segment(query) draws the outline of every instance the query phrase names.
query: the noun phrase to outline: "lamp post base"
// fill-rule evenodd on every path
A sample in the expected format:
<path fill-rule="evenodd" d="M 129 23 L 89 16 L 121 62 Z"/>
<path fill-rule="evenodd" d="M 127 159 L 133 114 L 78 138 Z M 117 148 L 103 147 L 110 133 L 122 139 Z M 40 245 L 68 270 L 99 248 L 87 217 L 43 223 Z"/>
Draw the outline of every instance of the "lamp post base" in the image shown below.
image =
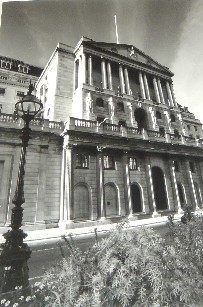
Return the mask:
<path fill-rule="evenodd" d="M 0 281 L 0 293 L 4 293 L 14 291 L 16 287 L 22 287 L 22 293 L 29 295 L 30 291 L 29 280 L 29 270 L 27 262 L 31 255 L 31 251 L 27 244 L 23 243 L 23 239 L 27 236 L 21 229 L 13 229 L 4 234 L 6 241 L 5 243 L 1 244 L 0 249 L 0 266 L 2 267 L 2 271 Z"/>

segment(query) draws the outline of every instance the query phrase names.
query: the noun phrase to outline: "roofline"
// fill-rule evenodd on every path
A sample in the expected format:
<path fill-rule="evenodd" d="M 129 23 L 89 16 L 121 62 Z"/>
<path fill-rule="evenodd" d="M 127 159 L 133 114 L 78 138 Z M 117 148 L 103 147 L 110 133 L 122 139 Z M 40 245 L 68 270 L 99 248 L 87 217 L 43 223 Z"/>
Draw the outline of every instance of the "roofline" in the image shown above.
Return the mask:
<path fill-rule="evenodd" d="M 37 86 L 41 78 L 42 78 L 51 62 L 53 59 L 56 53 L 59 51 L 71 54 L 73 54 L 73 52 L 74 48 L 71 46 L 58 42 L 58 43 L 55 49 L 51 55 L 41 74 L 38 78 L 38 80 L 36 84 L 36 86 Z M 69 51 L 65 48 L 67 47 L 69 48 L 73 50 L 71 51 Z"/>

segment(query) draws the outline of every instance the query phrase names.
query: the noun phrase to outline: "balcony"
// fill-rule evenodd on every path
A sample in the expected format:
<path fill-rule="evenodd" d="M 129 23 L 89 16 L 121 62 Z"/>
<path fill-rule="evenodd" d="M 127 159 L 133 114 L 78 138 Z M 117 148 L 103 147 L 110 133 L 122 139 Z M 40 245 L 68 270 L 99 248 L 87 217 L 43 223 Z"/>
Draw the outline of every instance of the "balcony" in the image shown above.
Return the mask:
<path fill-rule="evenodd" d="M 36 118 L 30 122 L 30 128 L 34 131 L 40 131 L 56 133 L 60 134 L 63 130 L 64 128 L 64 124 L 65 123 L 61 122 L 50 121 L 46 119 Z M 23 126 L 23 120 L 21 119 L 15 119 L 13 116 L 13 114 L 10 114 L 0 113 L 0 129 L 1 127 L 6 128 L 17 128 L 21 129 Z"/>
<path fill-rule="evenodd" d="M 167 143 L 178 144 L 190 146 L 194 146 L 203 147 L 203 139 L 198 140 L 192 137 L 168 133 L 164 134 L 158 131 L 153 130 L 149 130 L 139 129 L 135 127 L 125 127 L 113 124 L 107 123 L 103 123 L 99 124 L 97 121 L 93 121 L 75 118 L 71 117 L 69 124 L 67 123 L 65 128 L 68 130 L 85 132 L 96 133 L 104 135 L 112 135 L 122 137 L 131 138 L 149 141 L 153 141 Z"/>

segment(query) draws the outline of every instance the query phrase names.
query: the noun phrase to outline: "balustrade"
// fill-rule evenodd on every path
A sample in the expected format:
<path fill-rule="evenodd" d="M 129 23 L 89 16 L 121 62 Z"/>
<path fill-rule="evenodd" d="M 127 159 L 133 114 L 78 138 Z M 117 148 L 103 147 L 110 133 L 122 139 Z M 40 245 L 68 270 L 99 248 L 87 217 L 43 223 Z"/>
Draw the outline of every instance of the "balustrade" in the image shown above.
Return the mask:
<path fill-rule="evenodd" d="M 119 126 L 115 124 L 104 123 L 103 125 L 103 129 L 108 131 L 119 132 L 121 131 L 121 126 Z"/>
<path fill-rule="evenodd" d="M 97 121 L 93 121 L 81 119 L 74 118 L 74 125 L 77 127 L 93 128 L 95 128 L 97 124 Z"/>
<path fill-rule="evenodd" d="M 13 114 L 0 113 L 0 122 L 10 123 L 14 123 L 18 121 L 17 120 L 14 116 Z"/>
<path fill-rule="evenodd" d="M 135 134 L 139 135 L 142 134 L 142 130 L 138 128 L 130 127 L 126 127 L 126 130 L 128 134 Z"/>

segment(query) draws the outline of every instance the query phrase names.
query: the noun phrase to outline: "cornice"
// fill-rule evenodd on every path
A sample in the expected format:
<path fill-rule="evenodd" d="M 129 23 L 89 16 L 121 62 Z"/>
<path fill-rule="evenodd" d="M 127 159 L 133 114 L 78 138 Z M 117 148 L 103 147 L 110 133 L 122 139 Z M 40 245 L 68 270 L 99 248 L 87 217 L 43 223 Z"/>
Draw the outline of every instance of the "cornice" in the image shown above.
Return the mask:
<path fill-rule="evenodd" d="M 112 54 L 112 52 L 98 48 L 89 48 L 89 46 L 84 46 L 84 47 L 83 51 L 91 55 L 94 55 L 99 57 L 103 56 L 104 59 L 119 63 L 128 67 L 130 67 L 141 71 L 144 72 L 166 79 L 171 80 L 171 77 L 175 76 L 172 73 L 160 70 L 157 68 L 153 67 L 148 64 L 143 63 L 135 60 L 128 59 L 124 56 L 115 54 Z"/>

